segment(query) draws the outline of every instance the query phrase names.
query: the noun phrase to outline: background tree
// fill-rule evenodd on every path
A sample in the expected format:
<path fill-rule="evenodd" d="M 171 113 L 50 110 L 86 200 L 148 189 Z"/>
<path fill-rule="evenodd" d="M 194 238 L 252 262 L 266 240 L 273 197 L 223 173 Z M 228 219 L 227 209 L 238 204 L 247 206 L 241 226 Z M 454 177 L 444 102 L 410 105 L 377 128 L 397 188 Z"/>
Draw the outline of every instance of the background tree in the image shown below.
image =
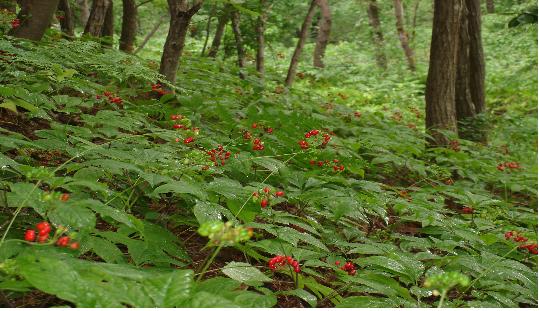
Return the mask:
<path fill-rule="evenodd" d="M 140 50 L 142 50 L 147 43 L 150 39 L 151 37 L 155 35 L 155 34 L 166 19 L 167 16 L 161 16 L 158 20 L 154 25 L 150 31 L 145 37 L 142 42 L 136 49 L 133 54 L 137 54 Z"/>
<path fill-rule="evenodd" d="M 160 66 L 160 74 L 164 75 L 169 82 L 174 83 L 175 81 L 179 63 L 179 59 L 183 50 L 187 33 L 191 19 L 202 6 L 203 0 L 196 0 L 191 3 L 186 0 L 168 0 L 169 11 L 170 15 L 170 21 L 169 30 L 163 50 Z"/>
<path fill-rule="evenodd" d="M 101 37 L 105 38 L 102 41 L 103 45 L 109 47 L 113 47 L 114 41 L 114 18 L 113 1 L 111 0 L 106 12 L 105 17 L 105 18 L 101 32 Z"/>
<path fill-rule="evenodd" d="M 313 65 L 316 67 L 323 68 L 324 66 L 323 60 L 326 48 L 329 40 L 331 29 L 331 15 L 330 8 L 328 0 L 320 0 L 318 4 L 319 4 L 321 14 L 321 18 L 318 24 L 318 32 L 314 51 L 313 58 Z"/>
<path fill-rule="evenodd" d="M 415 71 L 416 69 L 415 58 L 414 53 L 409 44 L 408 35 L 404 27 L 404 11 L 403 6 L 401 0 L 394 0 L 394 6 L 396 21 L 396 25 L 397 31 L 401 45 L 408 63 L 408 66 L 411 71 Z"/>
<path fill-rule="evenodd" d="M 426 124 L 427 132 L 431 135 L 430 144 L 434 146 L 446 145 L 449 141 L 439 130 L 445 130 L 457 132 L 455 100 L 455 81 L 457 69 L 457 55 L 459 38 L 460 20 L 460 16 L 463 5 L 463 0 L 435 0 L 434 5 L 434 13 L 430 54 L 429 68 L 426 86 Z"/>
<path fill-rule="evenodd" d="M 79 21 L 83 28 L 85 27 L 89 18 L 90 12 L 88 2 L 88 0 L 76 0 L 77 5 L 79 10 Z"/>
<path fill-rule="evenodd" d="M 74 20 L 73 13 L 71 9 L 70 4 L 68 0 L 60 0 L 58 7 L 58 9 L 61 13 L 60 19 L 59 17 L 62 32 L 66 34 L 69 37 L 74 37 Z"/>
<path fill-rule="evenodd" d="M 318 5 L 319 1 L 317 0 L 312 0 L 311 2 L 300 31 L 298 41 L 291 60 L 285 81 L 285 84 L 288 88 L 292 85 L 295 77 L 298 64 L 303 48 L 307 39 L 309 28 L 311 26 L 313 17 L 315 13 L 315 10 Z"/>
<path fill-rule="evenodd" d="M 245 75 L 243 69 L 245 66 L 245 52 L 243 44 L 243 39 L 241 34 L 240 23 L 240 14 L 237 9 L 233 9 L 231 13 L 231 22 L 234 35 L 237 53 L 238 59 L 239 75 L 241 79 L 245 79 Z"/>
<path fill-rule="evenodd" d="M 486 4 L 487 12 L 490 13 L 494 13 L 495 11 L 495 7 L 494 0 L 486 0 Z"/>
<path fill-rule="evenodd" d="M 16 37 L 37 41 L 41 40 L 46 30 L 49 28 L 51 20 L 58 6 L 59 0 L 51 0 L 47 1 L 37 0 L 19 0 L 18 2 L 21 9 L 16 17 L 21 21 L 21 25 L 17 28 L 13 28 L 9 31 L 9 35 Z"/>
<path fill-rule="evenodd" d="M 376 49 L 376 57 L 377 63 L 381 68 L 386 69 L 387 67 L 387 61 L 386 56 L 384 50 L 384 38 L 383 33 L 381 29 L 381 25 L 379 15 L 379 11 L 378 6 L 376 0 L 370 0 L 368 6 L 368 11 L 369 23 L 372 29 L 373 36 L 373 41 L 375 45 Z"/>
<path fill-rule="evenodd" d="M 259 4 L 260 8 L 260 14 L 257 20 L 256 30 L 257 36 L 257 44 L 256 65 L 256 69 L 259 74 L 263 79 L 265 72 L 265 29 L 267 20 L 267 16 L 269 8 L 267 6 L 267 0 L 260 0 Z"/>
<path fill-rule="evenodd" d="M 225 5 L 221 13 L 218 18 L 218 22 L 216 28 L 216 29 L 213 40 L 212 39 L 212 44 L 209 50 L 208 55 L 210 57 L 215 58 L 219 49 L 225 29 L 227 23 L 230 17 L 230 5 Z"/>
<path fill-rule="evenodd" d="M 111 0 L 93 0 L 92 8 L 85 27 L 84 32 L 85 35 L 89 35 L 95 37 L 101 37 L 107 14 L 108 9 L 111 4 Z"/>
<path fill-rule="evenodd" d="M 119 44 L 119 49 L 125 52 L 129 53 L 133 53 L 135 40 L 137 31 L 137 8 L 135 0 L 122 0 L 123 7 L 122 22 L 122 26 L 120 39 Z"/>

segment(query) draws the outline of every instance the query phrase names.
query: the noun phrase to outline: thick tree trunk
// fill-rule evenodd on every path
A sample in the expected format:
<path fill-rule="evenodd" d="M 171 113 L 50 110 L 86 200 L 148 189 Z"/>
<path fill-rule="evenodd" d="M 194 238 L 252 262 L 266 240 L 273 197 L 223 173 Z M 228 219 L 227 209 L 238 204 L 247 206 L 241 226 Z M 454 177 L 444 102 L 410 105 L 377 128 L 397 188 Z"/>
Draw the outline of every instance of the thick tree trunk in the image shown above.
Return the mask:
<path fill-rule="evenodd" d="M 263 80 L 265 72 L 265 28 L 267 20 L 267 0 L 260 0 L 260 14 L 258 18 L 256 27 L 257 39 L 256 69 L 260 75 Z"/>
<path fill-rule="evenodd" d="M 60 18 L 60 23 L 62 32 L 66 34 L 69 37 L 74 37 L 74 20 L 73 13 L 72 11 L 68 0 L 60 0 L 58 7 L 58 10 L 62 12 L 63 16 L 61 17 Z"/>
<path fill-rule="evenodd" d="M 306 16 L 302 25 L 298 40 L 297 45 L 293 54 L 287 74 L 285 81 L 285 86 L 289 87 L 293 84 L 300 56 L 305 43 L 307 39 L 308 32 L 311 25 L 315 10 L 318 5 L 319 1 L 317 0 L 312 0 Z"/>
<path fill-rule="evenodd" d="M 386 69 L 387 67 L 387 63 L 386 56 L 384 50 L 384 39 L 379 16 L 379 12 L 376 0 L 370 0 L 368 8 L 369 23 L 372 28 L 373 34 L 373 39 L 376 49 L 376 57 L 377 63 L 381 68 Z"/>
<path fill-rule="evenodd" d="M 11 13 L 16 13 L 16 4 L 15 0 L 0 0 L 0 10 L 6 10 Z"/>
<path fill-rule="evenodd" d="M 19 0 L 19 4 L 21 8 L 17 16 L 21 23 L 19 27 L 13 28 L 9 31 L 9 35 L 16 37 L 37 41 L 41 40 L 44 34 L 49 27 L 52 18 L 58 6 L 59 0 Z"/>
<path fill-rule="evenodd" d="M 137 48 L 134 52 L 133 54 L 137 54 L 140 50 L 144 48 L 144 47 L 150 39 L 157 31 L 166 18 L 166 16 L 161 16 L 157 23 L 154 26 L 148 34 L 147 34 L 142 42 Z"/>
<path fill-rule="evenodd" d="M 83 26 L 81 27 L 85 27 L 87 23 L 89 18 L 90 12 L 87 0 L 78 0 L 76 1 L 79 8 L 80 14 L 79 18 L 80 20 L 80 24 Z"/>
<path fill-rule="evenodd" d="M 329 40 L 331 28 L 331 14 L 328 0 L 320 0 L 319 5 L 321 14 L 321 18 L 318 25 L 318 32 L 314 51 L 313 58 L 313 65 L 316 67 L 322 68 L 325 66 L 323 60 L 325 53 L 326 48 Z"/>
<path fill-rule="evenodd" d="M 102 28 L 101 35 L 104 39 L 103 42 L 102 40 L 104 46 L 112 48 L 113 47 L 114 39 L 114 20 L 113 1 L 111 0 L 106 12 L 105 17 L 104 23 Z"/>
<path fill-rule="evenodd" d="M 135 0 L 122 0 L 123 7 L 122 24 L 121 35 L 119 43 L 119 49 L 127 53 L 133 53 L 137 29 L 137 9 Z"/>
<path fill-rule="evenodd" d="M 486 0 L 486 3 L 487 13 L 494 13 L 495 11 L 495 7 L 494 0 Z"/>
<path fill-rule="evenodd" d="M 182 53 L 184 46 L 187 33 L 192 16 L 199 10 L 202 5 L 202 0 L 196 0 L 190 8 L 186 0 L 168 0 L 169 10 L 171 19 L 170 22 L 169 30 L 163 50 L 160 67 L 160 74 L 164 75 L 169 82 L 175 83 L 179 63 L 179 59 Z"/>
<path fill-rule="evenodd" d="M 225 5 L 222 12 L 218 18 L 218 23 L 217 25 L 215 34 L 210 48 L 208 54 L 209 57 L 215 58 L 219 49 L 225 29 L 227 23 L 229 19 L 229 6 Z"/>
<path fill-rule="evenodd" d="M 458 57 L 458 62 L 456 88 L 456 111 L 460 137 L 477 141 L 486 141 L 486 134 L 482 127 L 481 122 L 476 119 L 476 116 L 484 111 L 485 107 L 485 87 L 484 83 L 485 75 L 485 68 L 481 36 L 481 31 L 480 0 L 466 0 L 462 11 Z"/>
<path fill-rule="evenodd" d="M 463 4 L 463 0 L 435 0 L 434 7 L 434 14 L 429 66 L 426 88 L 426 126 L 428 134 L 433 138 L 428 140 L 431 146 L 440 146 L 448 144 L 448 139 L 438 130 L 444 130 L 457 132 L 455 100 L 455 86 L 457 59 L 457 53 L 459 41 L 460 16 Z"/>
<path fill-rule="evenodd" d="M 243 39 L 241 34 L 240 25 L 240 14 L 238 10 L 234 9 L 231 14 L 231 22 L 235 40 L 238 59 L 239 75 L 240 79 L 245 79 L 245 75 L 243 69 L 245 66 L 245 51 L 243 45 Z"/>
<path fill-rule="evenodd" d="M 102 33 L 108 9 L 111 4 L 111 0 L 93 0 L 92 8 L 87 22 L 84 31 L 84 35 L 89 35 L 95 37 L 100 37 Z"/>
<path fill-rule="evenodd" d="M 204 56 L 207 46 L 209 39 L 211 28 L 211 23 L 215 13 L 216 9 L 216 4 L 214 4 L 209 14 L 206 26 L 206 33 L 204 42 L 203 47 L 201 52 L 201 56 Z"/>
<path fill-rule="evenodd" d="M 411 71 L 415 71 L 416 67 L 414 53 L 409 44 L 408 39 L 408 35 L 404 29 L 404 25 L 403 18 L 404 12 L 401 0 L 394 0 L 394 5 L 397 31 L 398 33 L 402 48 L 404 51 L 408 64 L 408 66 Z"/>

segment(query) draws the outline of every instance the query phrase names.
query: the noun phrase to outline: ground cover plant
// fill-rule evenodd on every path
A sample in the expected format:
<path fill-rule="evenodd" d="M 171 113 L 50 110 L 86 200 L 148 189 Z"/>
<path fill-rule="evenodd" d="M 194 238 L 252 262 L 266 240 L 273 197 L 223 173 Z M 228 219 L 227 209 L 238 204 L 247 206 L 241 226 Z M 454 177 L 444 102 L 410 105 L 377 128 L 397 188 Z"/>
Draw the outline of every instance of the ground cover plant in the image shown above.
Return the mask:
<path fill-rule="evenodd" d="M 0 0 L 0 306 L 8 307 L 537 307 L 537 17 L 531 1 L 496 1 L 496 8 L 481 4 L 482 42 L 484 52 L 486 108 L 474 117 L 458 123 L 458 133 L 450 127 L 433 130 L 427 86 L 431 84 L 433 20 L 443 4 L 465 0 L 437 1 L 419 1 L 405 1 L 400 28 L 395 26 L 401 1 L 120 1 L 94 0 L 89 9 L 87 1 L 51 1 L 41 36 L 34 22 L 42 16 L 20 2 Z M 325 4 L 331 9 L 331 32 L 325 52 L 317 52 L 324 29 Z M 291 58 L 302 36 L 306 41 L 293 69 Z M 222 19 L 225 26 L 216 48 L 211 41 Z M 138 9 L 137 23 L 129 23 L 129 8 Z M 267 44 L 260 60 L 260 28 Z M 166 35 L 183 36 L 181 48 Z M 374 6 L 379 16 L 378 29 L 372 24 Z M 372 41 L 378 30 L 384 41 Z M 302 20 L 312 8 L 311 22 Z M 403 49 L 403 28 L 409 50 Z M 311 64 L 311 54 L 323 64 Z M 162 69 L 176 58 L 178 65 Z"/>

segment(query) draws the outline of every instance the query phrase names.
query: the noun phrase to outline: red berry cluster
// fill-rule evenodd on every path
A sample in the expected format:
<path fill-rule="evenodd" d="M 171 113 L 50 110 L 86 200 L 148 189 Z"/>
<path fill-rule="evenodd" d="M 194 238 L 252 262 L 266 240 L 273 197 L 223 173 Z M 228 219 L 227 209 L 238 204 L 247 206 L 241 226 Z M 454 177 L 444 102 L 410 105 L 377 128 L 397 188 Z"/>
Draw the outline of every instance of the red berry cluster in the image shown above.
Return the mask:
<path fill-rule="evenodd" d="M 222 167 L 223 166 L 225 165 L 225 161 L 229 159 L 231 155 L 231 152 L 224 150 L 223 146 L 219 145 L 217 149 L 213 149 L 207 152 L 207 153 L 210 157 L 210 161 L 214 162 L 214 166 L 219 166 L 219 163 Z"/>
<path fill-rule="evenodd" d="M 115 96 L 112 92 L 108 91 L 104 91 L 102 96 L 100 95 L 96 95 L 96 99 L 100 100 L 103 96 L 106 97 L 109 101 L 110 103 L 114 103 L 118 105 L 120 105 L 124 102 L 123 101 L 120 97 Z"/>
<path fill-rule="evenodd" d="M 256 138 L 252 139 L 253 135 L 250 131 L 244 130 L 243 133 L 243 139 L 246 140 L 252 140 L 252 150 L 257 151 L 265 150 L 264 149 L 264 143 L 260 138 Z M 273 128 L 263 125 L 256 123 L 252 123 L 251 127 L 253 130 L 256 129 L 260 129 L 264 131 L 264 132 L 268 134 L 272 134 L 274 130 Z M 261 133 L 260 136 L 262 135 Z"/>
<path fill-rule="evenodd" d="M 516 169 L 520 168 L 520 166 L 518 162 L 504 162 L 506 163 L 501 163 L 497 165 L 497 169 L 500 171 L 504 171 L 507 168 L 512 169 Z"/>
<path fill-rule="evenodd" d="M 354 115 L 356 118 L 362 117 L 360 116 L 362 115 L 361 112 L 357 111 L 356 111 L 355 110 Z"/>
<path fill-rule="evenodd" d="M 252 150 L 257 151 L 265 150 L 264 149 L 264 142 L 262 142 L 260 138 L 255 138 L 253 141 Z"/>
<path fill-rule="evenodd" d="M 328 144 L 331 139 L 331 137 L 329 133 L 322 133 L 322 139 L 320 140 L 318 135 L 322 132 L 321 131 L 316 129 L 313 129 L 305 134 L 305 136 L 306 140 L 300 140 L 298 143 L 301 149 L 305 149 L 303 150 L 309 149 L 310 145 L 311 145 L 307 140 L 311 140 L 311 143 L 317 143 L 321 141 L 320 147 L 323 148 Z"/>
<path fill-rule="evenodd" d="M 513 239 L 513 242 L 514 241 L 518 243 L 524 243 L 528 241 L 528 238 L 527 238 L 523 236 L 519 233 L 515 231 L 509 231 L 504 234 L 506 240 Z M 522 244 L 517 248 L 522 249 L 527 249 L 529 253 L 536 255 L 538 254 L 538 247 L 537 243 L 534 243 L 530 244 Z"/>
<path fill-rule="evenodd" d="M 70 197 L 70 195 L 68 193 L 64 193 L 60 195 L 60 200 L 66 202 L 64 201 L 68 201 Z"/>
<path fill-rule="evenodd" d="M 310 160 L 309 163 L 312 166 L 316 166 L 320 167 L 326 166 L 331 167 L 332 165 L 334 173 L 335 172 L 342 171 L 344 171 L 345 168 L 343 164 L 340 165 L 337 163 L 341 162 L 337 159 L 333 159 L 332 161 L 326 160 L 322 161 L 320 160 Z"/>
<path fill-rule="evenodd" d="M 456 140 L 452 140 L 448 143 L 450 144 L 450 148 L 455 151 L 457 152 L 461 150 L 460 147 L 460 143 Z"/>
<path fill-rule="evenodd" d="M 300 268 L 298 261 L 294 260 L 291 256 L 287 256 L 277 255 L 269 260 L 268 264 L 270 269 L 274 270 L 279 266 L 284 266 L 287 264 L 291 266 L 294 270 L 294 272 L 298 273 L 301 271 Z"/>
<path fill-rule="evenodd" d="M 472 214 L 474 213 L 474 209 L 470 207 L 466 207 L 462 208 L 461 212 L 464 214 Z"/>
<path fill-rule="evenodd" d="M 183 143 L 187 145 L 188 144 L 192 143 L 194 141 L 194 137 L 188 137 L 184 139 Z"/>
<path fill-rule="evenodd" d="M 350 275 L 353 276 L 356 274 L 356 270 L 355 265 L 351 262 L 346 262 L 340 269 L 346 272 Z M 340 264 L 340 261 L 336 261 L 335 264 L 337 266 L 341 265 Z"/>
<path fill-rule="evenodd" d="M 151 85 L 152 91 L 157 93 L 162 96 L 163 95 L 170 93 L 170 92 L 162 88 L 162 85 L 158 83 Z"/>
<path fill-rule="evenodd" d="M 51 230 L 51 225 L 47 222 L 41 222 L 36 224 L 36 230 L 31 229 L 26 230 L 24 237 L 24 240 L 28 242 L 32 242 L 36 241 L 40 243 L 44 243 L 48 241 Z M 78 242 L 73 242 L 69 245 L 70 238 L 66 236 L 62 236 L 57 239 L 56 244 L 57 246 L 64 247 L 68 246 L 72 249 L 78 249 L 80 245 Z M 36 231 L 37 229 L 37 237 L 36 235 Z"/>
<path fill-rule="evenodd" d="M 18 28 L 20 25 L 21 24 L 20 19 L 16 18 L 17 19 L 13 19 L 10 23 L 12 28 Z"/>
<path fill-rule="evenodd" d="M 269 204 L 270 199 L 273 197 L 281 197 L 285 195 L 286 194 L 282 191 L 276 191 L 276 192 L 272 194 L 270 188 L 268 187 L 264 187 L 261 194 L 259 191 L 254 192 L 252 195 L 255 201 L 259 199 L 260 197 L 260 205 L 262 208 L 266 208 Z"/>

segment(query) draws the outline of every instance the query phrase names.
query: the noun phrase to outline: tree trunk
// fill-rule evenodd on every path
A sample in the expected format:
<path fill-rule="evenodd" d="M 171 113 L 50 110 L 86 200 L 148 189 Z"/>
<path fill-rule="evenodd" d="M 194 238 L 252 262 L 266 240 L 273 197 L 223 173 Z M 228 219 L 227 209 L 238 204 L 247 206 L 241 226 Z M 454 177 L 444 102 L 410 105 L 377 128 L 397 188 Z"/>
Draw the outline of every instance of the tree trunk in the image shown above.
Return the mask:
<path fill-rule="evenodd" d="M 72 11 L 68 0 L 60 0 L 58 8 L 58 10 L 62 11 L 63 15 L 60 19 L 60 23 L 62 32 L 66 34 L 69 37 L 74 37 L 74 24 L 73 13 Z"/>
<path fill-rule="evenodd" d="M 429 68 L 426 86 L 426 124 L 427 132 L 433 138 L 429 139 L 430 146 L 440 146 L 448 144 L 448 139 L 438 130 L 444 130 L 457 132 L 455 100 L 455 86 L 457 59 L 457 52 L 459 40 L 460 16 L 463 4 L 463 0 L 435 0 L 434 5 L 434 13 L 430 54 Z"/>
<path fill-rule="evenodd" d="M 6 10 L 11 13 L 16 13 L 16 4 L 15 0 L 0 0 L 0 10 Z"/>
<path fill-rule="evenodd" d="M 17 17 L 21 22 L 20 26 L 10 30 L 8 34 L 15 37 L 38 41 L 42 38 L 47 29 L 49 28 L 51 20 L 58 6 L 59 0 L 19 0 L 19 4 L 21 8 Z"/>
<path fill-rule="evenodd" d="M 113 47 L 114 39 L 114 20 L 113 1 L 111 0 L 106 12 L 105 17 L 104 23 L 102 28 L 101 35 L 104 39 L 103 42 L 102 40 L 104 46 L 112 48 Z"/>
<path fill-rule="evenodd" d="M 134 52 L 133 54 L 137 54 L 147 43 L 150 39 L 157 31 L 161 25 L 165 20 L 166 16 L 161 16 L 157 23 L 156 23 L 152 29 L 146 36 L 143 41 L 137 48 Z"/>
<path fill-rule="evenodd" d="M 204 42 L 203 47 L 201 52 L 201 56 L 204 56 L 207 46 L 209 39 L 211 27 L 211 23 L 216 10 L 216 4 L 214 4 L 210 12 L 206 26 L 206 33 Z"/>
<path fill-rule="evenodd" d="M 267 0 L 260 0 L 260 14 L 258 18 L 256 27 L 257 39 L 257 46 L 256 65 L 256 69 L 262 79 L 264 78 L 265 72 L 265 37 L 264 33 L 267 20 Z"/>
<path fill-rule="evenodd" d="M 480 121 L 476 119 L 476 116 L 484 111 L 485 107 L 485 68 L 481 36 L 481 17 L 480 0 L 466 0 L 462 11 L 458 57 L 458 62 L 456 88 L 456 111 L 459 130 L 459 136 L 470 140 L 486 142 L 486 134 Z"/>
<path fill-rule="evenodd" d="M 229 18 L 229 6 L 225 5 L 221 14 L 218 18 L 218 23 L 217 25 L 215 34 L 210 48 L 208 54 L 209 57 L 215 58 L 219 49 L 221 43 L 225 28 Z"/>
<path fill-rule="evenodd" d="M 80 17 L 79 17 L 82 27 L 85 27 L 88 21 L 90 13 L 87 0 L 77 0 L 77 4 L 79 8 L 80 13 Z"/>
<path fill-rule="evenodd" d="M 326 48 L 328 43 L 331 29 L 331 15 L 328 0 L 320 0 L 319 5 L 321 14 L 321 18 L 318 25 L 318 31 L 313 57 L 313 66 L 321 68 L 325 67 L 323 60 L 325 53 Z"/>
<path fill-rule="evenodd" d="M 315 10 L 318 5 L 319 1 L 317 0 L 312 0 L 306 16 L 302 25 L 297 44 L 294 53 L 292 57 L 285 81 L 285 84 L 288 88 L 292 85 L 295 77 L 298 64 L 301 53 L 307 38 L 309 28 L 310 28 L 314 14 L 315 14 Z"/>
<path fill-rule="evenodd" d="M 486 3 L 487 13 L 494 13 L 495 11 L 495 7 L 494 0 L 486 0 Z"/>
<path fill-rule="evenodd" d="M 412 26 L 412 32 L 410 41 L 412 42 L 415 40 L 416 34 L 417 18 L 417 14 L 420 2 L 420 0 L 416 0 L 414 7 L 413 13 Z"/>
<path fill-rule="evenodd" d="M 175 83 L 179 63 L 179 59 L 183 50 L 188 29 L 191 18 L 199 10 L 202 5 L 202 0 L 197 0 L 189 7 L 187 0 L 168 0 L 170 16 L 170 23 L 169 30 L 163 50 L 160 67 L 160 74 L 164 75 L 170 83 Z"/>
<path fill-rule="evenodd" d="M 92 8 L 87 22 L 84 31 L 84 35 L 89 35 L 95 37 L 100 37 L 102 33 L 108 9 L 111 4 L 111 0 L 93 0 Z"/>
<path fill-rule="evenodd" d="M 234 9 L 231 14 L 231 20 L 236 46 L 238 58 L 239 76 L 241 79 L 245 79 L 245 76 L 243 72 L 243 68 L 245 67 L 245 51 L 243 45 L 243 39 L 241 34 L 240 25 L 240 14 L 238 10 Z"/>
<path fill-rule="evenodd" d="M 122 24 L 121 35 L 119 43 L 119 49 L 127 53 L 133 53 L 134 49 L 134 44 L 136 36 L 137 28 L 137 9 L 135 0 L 122 0 L 123 7 Z"/>
<path fill-rule="evenodd" d="M 396 21 L 396 25 L 399 38 L 407 60 L 409 69 L 414 72 L 416 68 L 414 53 L 412 49 L 410 48 L 408 40 L 408 35 L 404 29 L 403 16 L 404 12 L 401 0 L 394 0 L 394 5 Z"/>
<path fill-rule="evenodd" d="M 372 28 L 373 32 L 373 39 L 376 49 L 376 55 L 377 63 L 381 68 L 386 69 L 387 67 L 387 63 L 386 56 L 384 50 L 384 40 L 383 33 L 381 29 L 381 25 L 379 17 L 379 12 L 376 0 L 370 0 L 368 8 L 369 23 Z"/>

